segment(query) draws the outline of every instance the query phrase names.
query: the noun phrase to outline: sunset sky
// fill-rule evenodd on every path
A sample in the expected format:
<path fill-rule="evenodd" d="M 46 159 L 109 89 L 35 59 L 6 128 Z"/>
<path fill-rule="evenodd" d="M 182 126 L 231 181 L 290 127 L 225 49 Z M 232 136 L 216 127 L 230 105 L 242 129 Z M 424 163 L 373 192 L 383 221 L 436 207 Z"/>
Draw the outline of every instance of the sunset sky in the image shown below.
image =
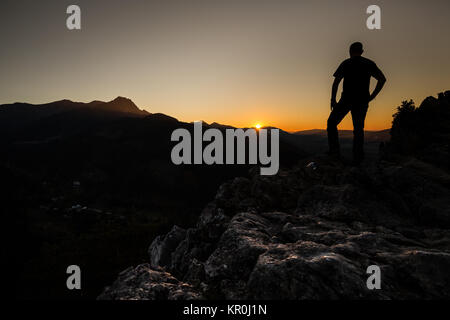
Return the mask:
<path fill-rule="evenodd" d="M 363 42 L 366 56 L 376 62 L 388 79 L 385 89 L 370 107 L 366 124 L 368 131 L 390 128 L 393 112 L 403 99 L 414 99 L 418 104 L 427 96 L 450 89 L 450 0 L 414 1 L 375 1 L 355 0 L 327 1 L 235 0 L 121 1 L 42 1 L 2 0 L 0 4 L 0 104 L 16 102 L 42 103 L 64 99 L 87 102 L 94 100 L 110 100 L 120 95 L 132 99 L 139 107 L 151 112 L 161 112 L 185 121 L 202 120 L 240 126 L 251 126 L 257 123 L 274 126 L 290 131 L 318 128 L 325 128 L 328 115 L 332 75 L 342 60 L 348 58 L 348 46 L 355 41 Z M 66 7 L 71 4 L 79 4 L 82 14 L 82 31 L 69 31 L 66 27 Z M 374 31 L 366 29 L 366 7 L 371 4 L 380 5 L 382 12 L 382 29 Z M 349 115 L 339 128 L 351 129 L 351 119 Z"/>

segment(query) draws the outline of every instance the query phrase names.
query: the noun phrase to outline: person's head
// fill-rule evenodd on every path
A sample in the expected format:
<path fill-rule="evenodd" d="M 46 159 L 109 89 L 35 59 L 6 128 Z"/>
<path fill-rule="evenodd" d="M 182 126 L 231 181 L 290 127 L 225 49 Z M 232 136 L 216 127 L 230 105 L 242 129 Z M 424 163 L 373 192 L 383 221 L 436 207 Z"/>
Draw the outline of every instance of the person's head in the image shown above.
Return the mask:
<path fill-rule="evenodd" d="M 363 52 L 364 52 L 362 43 L 360 42 L 356 42 L 352 44 L 351 45 L 349 51 L 351 57 L 357 56 L 361 56 Z"/>

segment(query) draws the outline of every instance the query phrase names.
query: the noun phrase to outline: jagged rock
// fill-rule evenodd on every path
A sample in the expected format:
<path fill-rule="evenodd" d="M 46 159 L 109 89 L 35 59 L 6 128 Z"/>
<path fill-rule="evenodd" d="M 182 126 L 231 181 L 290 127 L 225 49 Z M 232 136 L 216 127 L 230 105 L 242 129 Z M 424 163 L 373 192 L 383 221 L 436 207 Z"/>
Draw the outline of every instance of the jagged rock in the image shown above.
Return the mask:
<path fill-rule="evenodd" d="M 205 279 L 205 272 L 204 263 L 194 258 L 191 262 L 185 275 L 184 276 L 183 281 L 190 283 L 194 285 L 200 285 Z"/>
<path fill-rule="evenodd" d="M 281 244 L 268 251 L 259 257 L 255 268 L 250 277 L 248 287 L 250 298 L 261 299 L 326 299 L 349 298 L 361 298 L 365 292 L 369 293 L 362 276 L 364 271 L 353 264 L 351 260 L 333 252 L 326 246 L 313 242 L 303 241 L 295 244 Z"/>
<path fill-rule="evenodd" d="M 416 159 L 410 159 L 401 166 L 388 166 L 384 168 L 382 172 L 382 178 L 389 187 L 390 193 L 396 195 L 396 199 L 390 203 L 401 203 L 402 207 L 406 202 L 408 209 L 399 211 L 414 217 L 422 223 L 439 225 L 440 223 L 450 227 L 450 199 L 449 195 L 450 175 L 443 170 L 430 165 Z"/>
<path fill-rule="evenodd" d="M 118 278 L 111 286 L 106 288 L 98 298 L 100 300 L 185 300 L 202 299 L 202 296 L 190 285 L 179 281 L 168 273 L 161 270 L 152 269 L 149 264 L 143 264 L 133 268 L 129 268 L 120 273 Z"/>
<path fill-rule="evenodd" d="M 271 225 L 262 217 L 248 213 L 241 213 L 234 217 L 219 241 L 217 248 L 209 257 L 205 263 L 205 271 L 208 278 L 225 277 L 232 279 L 240 279 L 249 275 L 259 254 L 267 250 L 266 243 L 270 241 L 271 234 L 267 230 Z"/>
<path fill-rule="evenodd" d="M 150 246 L 148 250 L 150 258 L 150 265 L 154 267 L 170 265 L 172 252 L 173 252 L 186 235 L 186 230 L 183 229 L 175 225 L 171 230 L 171 231 L 164 236 L 157 236 Z"/>

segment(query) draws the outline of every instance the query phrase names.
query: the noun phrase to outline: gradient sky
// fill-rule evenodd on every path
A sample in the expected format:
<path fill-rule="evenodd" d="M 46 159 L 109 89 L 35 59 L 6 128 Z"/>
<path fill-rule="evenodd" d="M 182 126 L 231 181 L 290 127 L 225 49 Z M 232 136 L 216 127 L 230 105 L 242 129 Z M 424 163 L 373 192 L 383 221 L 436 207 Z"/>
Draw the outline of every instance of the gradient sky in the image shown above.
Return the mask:
<path fill-rule="evenodd" d="M 291 131 L 325 127 L 328 116 L 332 75 L 340 62 L 348 57 L 348 46 L 356 40 L 365 44 L 365 56 L 375 61 L 388 78 L 385 89 L 370 107 L 366 124 L 368 130 L 390 128 L 393 113 L 402 100 L 412 98 L 418 103 L 427 96 L 450 89 L 450 0 L 416 1 L 412 0 L 380 1 L 350 0 L 331 1 L 231 0 L 178 0 L 144 1 L 136 0 L 80 1 L 43 1 L 1 0 L 0 8 L 0 103 L 22 102 L 41 103 L 68 98 L 75 101 L 110 100 L 120 95 L 130 98 L 140 107 L 151 112 L 162 112 L 184 121 L 201 120 L 248 127 L 257 123 L 276 126 Z M 82 14 L 82 31 L 69 31 L 66 27 L 66 7 L 71 4 L 79 4 Z M 375 3 L 382 8 L 382 30 L 371 31 L 366 28 L 366 7 Z M 351 129 L 351 119 L 349 115 L 339 128 Z"/>

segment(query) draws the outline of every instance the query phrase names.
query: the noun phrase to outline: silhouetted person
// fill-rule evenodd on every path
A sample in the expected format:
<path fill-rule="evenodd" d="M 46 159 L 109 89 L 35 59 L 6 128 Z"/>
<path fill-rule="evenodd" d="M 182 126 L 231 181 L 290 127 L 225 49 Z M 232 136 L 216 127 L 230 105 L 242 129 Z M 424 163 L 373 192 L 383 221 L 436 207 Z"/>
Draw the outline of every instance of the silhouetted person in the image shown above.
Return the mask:
<path fill-rule="evenodd" d="M 363 143 L 364 145 L 364 124 L 369 102 L 375 98 L 384 86 L 386 79 L 382 72 L 374 62 L 361 56 L 363 52 L 363 45 L 359 42 L 355 42 L 350 47 L 350 58 L 342 62 L 334 74 L 335 79 L 332 86 L 331 107 L 331 113 L 328 119 L 327 126 L 329 149 L 329 154 L 340 157 L 340 150 L 337 126 L 348 113 L 351 112 L 354 130 L 353 151 L 354 162 L 358 164 L 363 160 L 364 156 Z M 336 103 L 336 96 L 339 84 L 342 79 L 344 79 L 342 95 L 340 100 Z M 371 95 L 370 92 L 370 78 L 373 77 L 378 80 L 376 87 Z"/>

